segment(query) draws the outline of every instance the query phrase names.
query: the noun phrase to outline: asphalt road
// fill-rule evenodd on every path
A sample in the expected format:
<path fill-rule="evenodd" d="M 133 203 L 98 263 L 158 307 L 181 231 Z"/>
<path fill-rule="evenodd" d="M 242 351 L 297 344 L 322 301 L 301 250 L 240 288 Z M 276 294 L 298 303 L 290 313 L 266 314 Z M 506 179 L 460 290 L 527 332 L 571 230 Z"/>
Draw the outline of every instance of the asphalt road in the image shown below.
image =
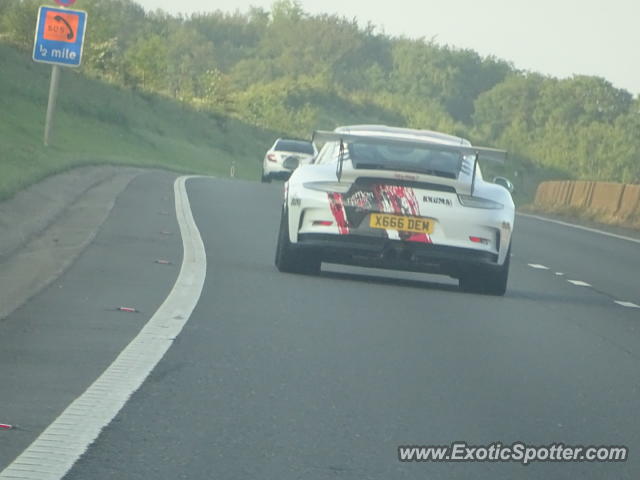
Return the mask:
<path fill-rule="evenodd" d="M 637 413 L 640 397 L 640 310 L 615 304 L 615 300 L 640 304 L 640 245 L 521 217 L 517 220 L 510 287 L 504 298 L 461 293 L 449 278 L 384 273 L 327 265 L 319 278 L 278 273 L 273 265 L 282 186 L 196 178 L 188 184 L 192 210 L 207 249 L 207 275 L 203 294 L 186 327 L 149 378 L 68 475 L 66 479 L 387 479 L 640 478 L 640 418 Z M 153 264 L 155 258 L 169 258 L 179 265 L 181 257 L 179 238 L 157 232 L 176 228 L 171 207 L 171 177 L 148 173 L 137 178 L 123 194 L 94 242 L 62 279 L 0 325 L 1 422 L 16 422 L 25 428 L 0 433 L 0 470 L 97 377 L 157 308 L 175 280 L 178 267 Z M 442 445 L 461 440 L 475 445 L 521 441 L 533 445 L 627 445 L 632 453 L 626 463 L 551 463 L 523 466 L 511 463 L 400 463 L 397 458 L 398 445 Z M 140 306 L 144 313 L 129 316 L 107 309 L 125 303 Z M 592 286 L 576 286 L 567 280 L 586 282 Z"/>

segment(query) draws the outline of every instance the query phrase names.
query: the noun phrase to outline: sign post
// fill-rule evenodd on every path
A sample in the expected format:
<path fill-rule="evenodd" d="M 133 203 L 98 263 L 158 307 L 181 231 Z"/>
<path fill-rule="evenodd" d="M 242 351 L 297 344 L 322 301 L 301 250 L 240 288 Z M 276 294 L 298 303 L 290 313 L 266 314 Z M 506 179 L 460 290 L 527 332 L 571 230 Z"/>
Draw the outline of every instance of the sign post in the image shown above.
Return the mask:
<path fill-rule="evenodd" d="M 34 43 L 33 58 L 35 62 L 53 64 L 45 127 L 44 145 L 49 147 L 50 141 L 60 76 L 60 66 L 78 67 L 81 63 L 87 16 L 86 12 L 70 9 L 41 6 L 39 12 Z M 60 4 L 66 6 L 74 4 L 76 0 L 55 0 Z"/>
<path fill-rule="evenodd" d="M 44 146 L 50 146 L 51 133 L 53 122 L 53 118 L 56 105 L 60 74 L 60 67 L 55 64 L 52 69 L 48 102 L 45 124 Z"/>

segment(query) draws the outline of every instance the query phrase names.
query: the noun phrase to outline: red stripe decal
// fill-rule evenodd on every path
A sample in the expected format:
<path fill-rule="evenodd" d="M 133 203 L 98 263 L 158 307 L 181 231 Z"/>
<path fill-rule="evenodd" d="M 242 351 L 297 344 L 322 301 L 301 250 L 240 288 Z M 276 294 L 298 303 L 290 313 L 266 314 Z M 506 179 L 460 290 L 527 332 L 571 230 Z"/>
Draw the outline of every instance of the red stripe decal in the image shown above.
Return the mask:
<path fill-rule="evenodd" d="M 343 195 L 339 193 L 329 193 L 328 195 L 330 204 L 330 208 L 339 229 L 339 233 L 344 235 L 349 233 L 349 228 L 346 216 L 343 199 Z"/>

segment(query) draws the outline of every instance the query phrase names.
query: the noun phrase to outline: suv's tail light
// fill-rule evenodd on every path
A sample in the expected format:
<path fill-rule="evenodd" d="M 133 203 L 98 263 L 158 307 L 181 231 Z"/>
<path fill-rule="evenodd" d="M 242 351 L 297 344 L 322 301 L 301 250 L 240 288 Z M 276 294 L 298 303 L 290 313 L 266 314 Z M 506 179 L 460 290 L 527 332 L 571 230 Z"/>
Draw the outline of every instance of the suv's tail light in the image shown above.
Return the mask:
<path fill-rule="evenodd" d="M 277 157 L 276 155 L 272 153 L 273 154 L 268 154 L 267 157 L 268 161 L 273 162 L 277 162 Z"/>

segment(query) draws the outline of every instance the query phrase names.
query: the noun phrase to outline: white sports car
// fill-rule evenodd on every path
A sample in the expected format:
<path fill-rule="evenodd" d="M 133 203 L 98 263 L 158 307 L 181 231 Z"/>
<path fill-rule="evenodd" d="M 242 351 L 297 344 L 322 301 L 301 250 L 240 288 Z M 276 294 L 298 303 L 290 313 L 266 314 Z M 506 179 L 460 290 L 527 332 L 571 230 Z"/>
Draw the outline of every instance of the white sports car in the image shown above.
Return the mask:
<path fill-rule="evenodd" d="M 288 158 L 292 157 L 298 160 L 298 164 L 308 164 L 317 153 L 314 143 L 307 140 L 299 140 L 282 138 L 278 138 L 266 153 L 262 163 L 262 170 L 261 181 L 264 183 L 270 183 L 272 178 L 289 178 L 292 168 L 288 168 L 284 166 L 284 161 Z"/>
<path fill-rule="evenodd" d="M 313 141 L 324 144 L 312 164 L 298 167 L 285 185 L 282 215 L 275 262 L 281 272 L 318 274 L 322 261 L 360 266 L 442 274 L 458 278 L 462 290 L 499 295 L 505 294 L 509 269 L 512 231 L 514 223 L 514 205 L 509 191 L 504 187 L 483 180 L 478 160 L 504 161 L 507 152 L 472 146 L 467 139 L 436 132 L 379 126 L 351 126 L 338 128 L 333 132 L 315 132 Z"/>

